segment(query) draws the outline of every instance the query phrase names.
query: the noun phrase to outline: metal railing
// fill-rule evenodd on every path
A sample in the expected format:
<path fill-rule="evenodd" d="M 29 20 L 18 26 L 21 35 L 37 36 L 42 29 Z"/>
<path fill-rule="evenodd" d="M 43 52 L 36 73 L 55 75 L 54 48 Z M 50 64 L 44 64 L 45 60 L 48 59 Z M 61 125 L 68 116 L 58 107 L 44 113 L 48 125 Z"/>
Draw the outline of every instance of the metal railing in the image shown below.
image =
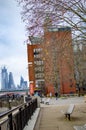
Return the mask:
<path fill-rule="evenodd" d="M 6 113 L 0 114 L 0 130 L 23 130 L 25 126 L 33 114 L 37 107 L 37 99 L 34 99 L 32 100 L 27 103 L 22 104 L 13 109 L 10 110 L 5 112 Z"/>

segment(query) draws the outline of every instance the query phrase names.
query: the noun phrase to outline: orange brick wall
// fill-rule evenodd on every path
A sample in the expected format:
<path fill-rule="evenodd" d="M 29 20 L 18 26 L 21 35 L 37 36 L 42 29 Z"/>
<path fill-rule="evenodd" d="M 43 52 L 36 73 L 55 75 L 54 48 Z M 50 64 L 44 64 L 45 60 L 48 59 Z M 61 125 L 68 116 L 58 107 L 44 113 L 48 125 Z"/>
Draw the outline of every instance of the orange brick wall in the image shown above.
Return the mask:
<path fill-rule="evenodd" d="M 28 72 L 29 82 L 31 82 L 31 85 L 32 83 L 35 90 L 35 85 L 36 87 L 35 82 L 35 78 L 34 65 L 34 49 L 41 47 L 38 45 L 33 45 L 27 44 L 27 59 L 28 57 L 27 61 L 28 59 Z M 29 63 L 33 63 L 31 64 L 29 64 Z"/>
<path fill-rule="evenodd" d="M 74 77 L 74 66 L 73 59 L 74 61 L 73 53 L 73 49 L 71 45 L 72 45 L 71 31 L 70 30 L 68 31 L 49 32 L 46 32 L 45 35 L 45 44 L 51 44 L 51 39 L 53 38 L 55 42 L 56 42 L 55 40 L 58 39 L 57 42 L 58 45 L 57 46 L 58 50 L 60 50 L 60 52 L 58 56 L 57 56 L 59 60 L 59 64 L 58 62 L 59 67 L 60 81 L 60 92 L 61 94 L 74 93 L 76 92 L 76 89 Z M 49 75 L 52 75 L 52 64 L 47 63 L 45 64 L 49 64 L 48 67 L 49 65 L 48 72 L 49 70 Z M 49 92 L 51 91 L 51 87 L 47 86 Z M 45 82 L 47 83 L 45 84 L 47 84 L 48 81 L 48 85 L 49 84 L 49 80 Z M 47 61 L 48 63 L 49 57 L 45 58 L 48 59 Z M 52 92 L 53 94 L 53 90 L 52 88 Z M 46 71 L 47 73 L 47 68 Z M 53 85 L 52 86 L 53 88 Z"/>
<path fill-rule="evenodd" d="M 63 31 L 49 32 L 45 32 L 44 36 L 45 38 L 44 44 L 49 45 L 47 44 L 52 44 L 51 39 L 52 41 L 52 37 L 53 39 L 58 41 L 57 44 L 58 47 L 57 47 L 60 51 L 59 55 L 57 56 L 59 60 L 58 64 L 59 68 L 60 82 L 60 93 L 62 94 L 73 93 L 71 92 L 75 93 L 76 91 L 76 89 L 74 77 L 74 66 L 73 59 L 74 61 L 73 53 L 73 49 L 71 45 L 72 43 L 71 32 L 70 30 L 68 31 Z M 33 50 L 34 48 L 38 48 L 41 46 L 37 45 L 31 45 L 27 44 L 27 50 L 28 58 L 28 62 L 32 62 L 32 65 L 28 65 L 29 70 L 28 68 L 29 81 L 33 81 L 34 86 L 35 88 L 35 82 L 34 65 L 34 57 Z M 46 56 L 46 60 L 47 59 L 45 63 L 44 63 L 46 67 L 45 70 L 45 78 L 47 93 L 48 93 L 52 92 L 54 95 L 54 86 L 53 86 L 51 81 L 48 77 L 48 81 L 46 77 L 47 76 L 52 76 L 53 66 L 52 62 L 51 65 L 49 61 L 49 60 L 53 60 L 52 59 L 48 59 L 50 58 Z"/>
<path fill-rule="evenodd" d="M 33 50 L 36 46 L 28 44 L 27 45 L 27 50 L 28 64 L 28 72 L 29 82 L 31 82 L 31 85 L 32 83 L 35 90 L 35 80 L 34 67 L 34 51 Z"/>

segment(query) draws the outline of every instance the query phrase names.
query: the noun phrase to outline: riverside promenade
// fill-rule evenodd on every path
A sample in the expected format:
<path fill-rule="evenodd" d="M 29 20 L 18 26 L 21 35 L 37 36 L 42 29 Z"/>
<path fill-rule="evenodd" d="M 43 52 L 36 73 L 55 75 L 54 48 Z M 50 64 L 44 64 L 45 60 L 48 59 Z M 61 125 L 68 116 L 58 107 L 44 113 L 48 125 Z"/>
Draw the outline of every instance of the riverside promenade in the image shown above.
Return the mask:
<path fill-rule="evenodd" d="M 57 101 L 55 98 L 51 98 L 50 100 L 50 104 L 49 105 L 45 104 L 40 104 L 40 108 L 38 108 L 34 114 L 31 119 L 26 126 L 24 130 L 74 130 L 74 126 L 79 125 L 77 126 L 86 124 L 86 105 L 85 98 L 83 97 L 70 97 L 66 98 L 59 98 Z M 66 110 L 68 108 L 69 104 L 74 104 L 75 106 L 74 110 L 71 116 L 71 121 L 67 120 L 61 111 L 62 110 Z"/>

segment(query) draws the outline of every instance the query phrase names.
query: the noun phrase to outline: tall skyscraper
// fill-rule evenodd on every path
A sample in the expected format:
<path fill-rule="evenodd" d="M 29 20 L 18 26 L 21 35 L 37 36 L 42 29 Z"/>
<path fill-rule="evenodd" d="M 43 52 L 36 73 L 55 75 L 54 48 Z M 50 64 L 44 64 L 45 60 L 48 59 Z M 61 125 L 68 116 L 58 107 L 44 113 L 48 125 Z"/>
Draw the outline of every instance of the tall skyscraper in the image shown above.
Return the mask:
<path fill-rule="evenodd" d="M 20 85 L 21 87 L 24 81 L 24 79 L 21 75 L 20 81 Z"/>
<path fill-rule="evenodd" d="M 12 90 L 16 89 L 14 82 L 13 76 L 12 72 L 9 73 L 9 75 L 5 66 L 1 69 L 1 90 Z"/>
<path fill-rule="evenodd" d="M 12 72 L 9 73 L 9 78 L 8 89 L 15 89 L 15 86 L 13 76 Z"/>
<path fill-rule="evenodd" d="M 27 89 L 27 81 L 24 81 L 24 79 L 21 75 L 20 81 L 20 85 L 19 89 Z"/>
<path fill-rule="evenodd" d="M 4 67 L 6 66 L 4 66 L 1 71 L 1 90 L 5 90 L 8 89 L 8 73 L 6 68 Z"/>

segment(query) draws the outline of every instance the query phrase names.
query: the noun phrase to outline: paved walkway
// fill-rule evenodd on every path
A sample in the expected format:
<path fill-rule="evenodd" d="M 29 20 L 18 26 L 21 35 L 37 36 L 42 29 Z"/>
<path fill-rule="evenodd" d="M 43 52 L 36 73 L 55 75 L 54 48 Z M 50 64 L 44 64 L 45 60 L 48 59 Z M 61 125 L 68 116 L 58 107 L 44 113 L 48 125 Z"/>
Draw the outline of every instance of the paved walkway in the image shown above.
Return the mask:
<path fill-rule="evenodd" d="M 59 106 L 70 104 L 74 103 L 72 104 L 77 104 L 84 103 L 85 102 L 85 98 L 83 96 L 81 97 L 69 97 L 63 98 L 59 98 L 56 100 L 55 98 L 51 98 L 50 101 L 50 105 L 48 107 L 51 106 L 56 106 L 54 105 Z M 47 106 L 48 105 L 42 104 L 41 103 L 41 107 L 47 107 Z"/>
<path fill-rule="evenodd" d="M 74 130 L 74 126 L 77 125 L 82 125 L 86 124 L 86 104 L 84 98 L 85 97 L 69 97 L 71 98 L 67 98 L 61 99 L 60 97 L 57 101 L 55 98 L 50 99 L 50 105 L 42 104 L 40 104 L 40 108 L 37 109 L 32 118 L 28 123 L 28 124 L 25 128 L 24 130 Z M 63 110 L 67 109 L 68 105 L 72 103 L 75 104 L 75 108 L 73 114 L 71 116 L 71 121 L 68 121 L 68 120 L 64 118 L 66 117 L 61 113 L 62 108 Z M 34 127 L 35 125 L 35 129 Z M 33 123 L 30 123 L 31 122 Z"/>

